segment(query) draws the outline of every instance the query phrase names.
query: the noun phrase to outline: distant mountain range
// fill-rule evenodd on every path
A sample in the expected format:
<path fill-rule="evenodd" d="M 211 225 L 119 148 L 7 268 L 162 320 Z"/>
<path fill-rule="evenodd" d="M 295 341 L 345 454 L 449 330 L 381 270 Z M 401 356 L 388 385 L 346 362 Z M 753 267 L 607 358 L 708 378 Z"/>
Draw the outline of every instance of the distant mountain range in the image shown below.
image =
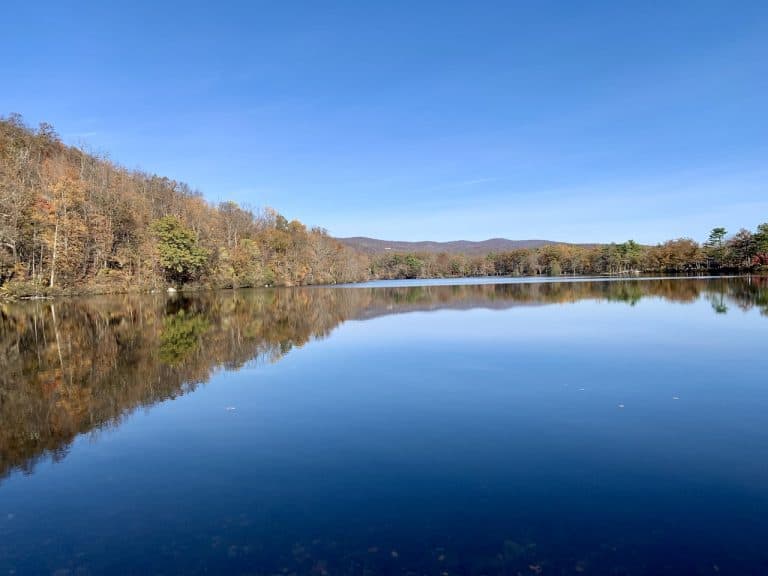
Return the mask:
<path fill-rule="evenodd" d="M 379 254 L 389 252 L 412 253 L 439 253 L 443 252 L 452 254 L 483 255 L 493 252 L 503 252 L 523 248 L 536 248 L 547 245 L 560 244 L 560 242 L 536 239 L 522 240 L 511 240 L 503 238 L 494 238 L 482 241 L 467 241 L 463 240 L 443 242 L 425 241 L 416 242 L 396 241 L 390 241 L 364 237 L 349 237 L 347 238 L 337 238 L 341 243 L 358 250 L 370 254 Z"/>

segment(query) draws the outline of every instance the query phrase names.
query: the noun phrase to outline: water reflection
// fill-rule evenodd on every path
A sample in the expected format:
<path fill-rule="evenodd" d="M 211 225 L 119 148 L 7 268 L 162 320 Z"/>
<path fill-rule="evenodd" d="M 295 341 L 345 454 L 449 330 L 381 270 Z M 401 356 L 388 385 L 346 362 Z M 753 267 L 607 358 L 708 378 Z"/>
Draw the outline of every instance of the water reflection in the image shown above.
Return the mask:
<path fill-rule="evenodd" d="M 569 303 L 587 299 L 626 303 L 631 306 L 648 297 L 687 304 L 704 298 L 711 303 L 713 314 L 756 308 L 768 316 L 768 283 L 766 278 L 704 280 L 597 281 L 483 285 L 428 286 L 400 288 L 319 288 L 222 292 L 172 298 L 127 296 L 2 305 L 0 316 L 0 479 L 17 468 L 29 473 L 41 458 L 62 459 L 75 436 L 119 423 L 122 417 L 139 407 L 148 406 L 188 392 L 208 380 L 214 368 L 237 370 L 248 362 L 276 362 L 295 347 L 328 335 L 338 324 L 351 319 L 363 320 L 391 314 L 442 309 L 504 308 Z"/>

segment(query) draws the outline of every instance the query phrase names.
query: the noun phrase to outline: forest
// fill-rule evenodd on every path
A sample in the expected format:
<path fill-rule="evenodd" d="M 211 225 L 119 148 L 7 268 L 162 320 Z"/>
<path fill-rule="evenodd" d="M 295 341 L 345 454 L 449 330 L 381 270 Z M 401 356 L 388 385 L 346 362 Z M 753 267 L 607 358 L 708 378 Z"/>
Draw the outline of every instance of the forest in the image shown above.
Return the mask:
<path fill-rule="evenodd" d="M 743 229 L 730 237 L 724 228 L 713 228 L 706 243 L 700 244 L 689 238 L 670 240 L 654 246 L 641 245 L 634 241 L 597 245 L 552 244 L 537 248 L 524 248 L 480 256 L 440 253 L 399 254 L 395 253 L 372 256 L 370 262 L 371 277 L 383 279 L 486 276 L 518 276 L 605 275 L 616 276 L 646 273 L 667 273 L 696 275 L 707 274 L 759 272 L 768 269 L 768 223 L 762 223 L 755 232 Z"/>
<path fill-rule="evenodd" d="M 243 287 L 248 286 L 322 284 L 352 281 L 367 277 L 367 262 L 318 228 L 309 229 L 298 221 L 290 221 L 272 209 L 254 212 L 229 201 L 212 206 L 186 184 L 138 171 L 131 171 L 75 147 L 65 146 L 51 126 L 43 123 L 36 131 L 26 126 L 19 115 L 0 120 L 0 283 L 6 293 L 37 294 L 68 292 L 120 292 L 128 290 L 148 291 L 169 286 Z"/>
<path fill-rule="evenodd" d="M 560 244 L 479 255 L 411 253 L 365 254 L 342 244 L 321 228 L 310 228 L 271 209 L 251 210 L 229 201 L 213 205 L 185 183 L 123 167 L 107 159 L 64 144 L 51 125 L 43 123 L 36 129 L 27 126 L 20 115 L 0 119 L 0 296 L 12 297 L 163 290 L 167 288 L 226 288 L 346 283 L 378 279 L 481 276 L 592 275 L 617 275 L 639 273 L 707 273 L 760 271 L 768 267 L 768 223 L 730 235 L 724 228 L 714 228 L 704 245 L 685 237 L 650 247 L 631 240 L 618 244 L 588 246 Z"/>

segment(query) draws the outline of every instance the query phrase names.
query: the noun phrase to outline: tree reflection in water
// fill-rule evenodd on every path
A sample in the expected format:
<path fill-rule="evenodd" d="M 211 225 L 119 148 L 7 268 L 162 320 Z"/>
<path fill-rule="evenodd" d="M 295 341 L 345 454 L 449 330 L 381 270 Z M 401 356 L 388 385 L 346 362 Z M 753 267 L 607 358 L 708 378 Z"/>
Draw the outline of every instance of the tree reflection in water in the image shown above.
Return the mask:
<path fill-rule="evenodd" d="M 643 281 L 594 281 L 409 287 L 403 288 L 321 288 L 250 290 L 177 296 L 119 296 L 1 305 L 0 314 L 0 479 L 17 468 L 29 473 L 41 458 L 62 459 L 75 436 L 119 424 L 123 417 L 139 407 L 147 407 L 188 392 L 208 380 L 214 368 L 237 370 L 249 362 L 277 362 L 294 348 L 327 335 L 343 321 L 416 311 L 486 307 L 495 309 L 594 300 L 634 304 L 647 297 L 687 304 L 704 298 L 711 302 L 714 313 L 727 313 L 731 306 L 746 310 L 757 307 L 768 316 L 768 278 L 720 279 L 663 279 Z"/>

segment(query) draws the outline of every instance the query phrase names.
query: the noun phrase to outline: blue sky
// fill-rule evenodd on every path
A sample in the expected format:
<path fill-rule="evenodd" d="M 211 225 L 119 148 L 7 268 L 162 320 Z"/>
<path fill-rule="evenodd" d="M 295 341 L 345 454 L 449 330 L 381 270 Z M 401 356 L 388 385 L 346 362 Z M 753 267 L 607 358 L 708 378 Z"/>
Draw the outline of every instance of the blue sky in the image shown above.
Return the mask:
<path fill-rule="evenodd" d="M 66 141 L 106 153 L 120 164 L 184 180 L 212 201 L 231 199 L 256 208 L 266 205 L 339 236 L 362 235 L 401 240 L 437 239 L 538 238 L 578 242 L 635 240 L 652 243 L 683 235 L 702 240 L 713 226 L 753 228 L 768 217 L 768 2 L 587 2 L 449 2 L 288 2 L 37 2 L 5 0 L 0 45 L 0 115 L 18 111 L 31 123 L 50 121 Z"/>

